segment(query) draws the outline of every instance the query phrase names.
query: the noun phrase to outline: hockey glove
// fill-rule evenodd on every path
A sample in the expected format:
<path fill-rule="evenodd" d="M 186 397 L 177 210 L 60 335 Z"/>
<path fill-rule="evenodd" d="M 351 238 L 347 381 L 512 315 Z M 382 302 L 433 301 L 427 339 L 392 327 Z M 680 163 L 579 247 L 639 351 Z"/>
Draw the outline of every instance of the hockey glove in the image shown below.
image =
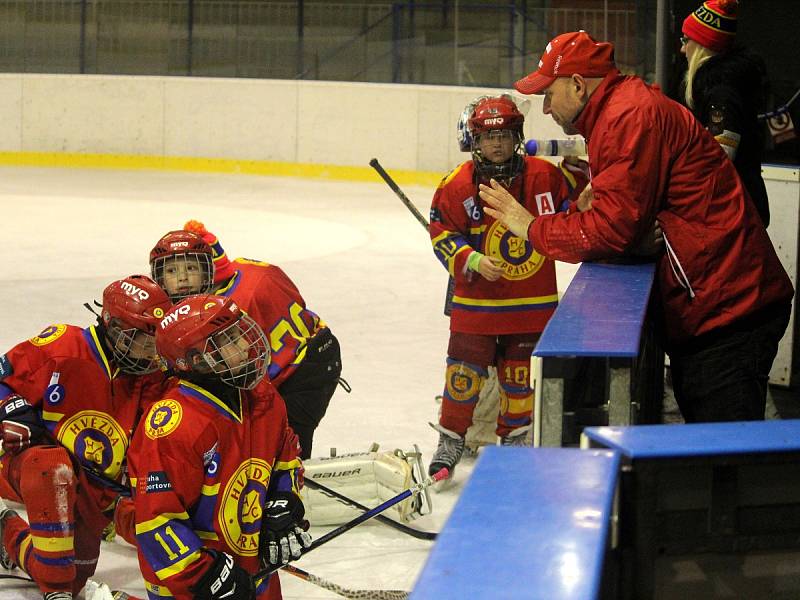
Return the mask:
<path fill-rule="evenodd" d="M 297 495 L 291 492 L 275 492 L 266 504 L 262 517 L 261 542 L 260 555 L 265 567 L 273 568 L 288 564 L 290 560 L 299 558 L 303 550 L 311 546 L 312 538 L 305 530 L 308 522 L 303 521 L 305 510 L 302 502 Z"/>
<path fill-rule="evenodd" d="M 250 575 L 242 568 L 235 564 L 233 557 L 223 552 L 205 549 L 215 559 L 201 579 L 191 589 L 195 600 L 255 600 L 256 596 L 255 586 Z"/>
<path fill-rule="evenodd" d="M 12 394 L 0 404 L 0 436 L 3 442 L 4 449 L 12 453 L 17 453 L 41 440 L 44 436 L 46 431 L 38 413 L 26 399 L 16 394 Z"/>

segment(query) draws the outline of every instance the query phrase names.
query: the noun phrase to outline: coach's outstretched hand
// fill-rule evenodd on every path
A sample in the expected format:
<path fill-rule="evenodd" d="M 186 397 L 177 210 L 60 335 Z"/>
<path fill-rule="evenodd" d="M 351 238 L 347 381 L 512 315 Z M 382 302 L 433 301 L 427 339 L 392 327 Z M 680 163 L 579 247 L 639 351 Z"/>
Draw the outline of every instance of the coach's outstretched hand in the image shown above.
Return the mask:
<path fill-rule="evenodd" d="M 479 190 L 479 195 L 489 206 L 483 207 L 486 213 L 499 221 L 518 237 L 527 240 L 529 227 L 535 217 L 517 201 L 510 192 L 495 180 L 491 178 L 489 187 L 480 183 Z"/>

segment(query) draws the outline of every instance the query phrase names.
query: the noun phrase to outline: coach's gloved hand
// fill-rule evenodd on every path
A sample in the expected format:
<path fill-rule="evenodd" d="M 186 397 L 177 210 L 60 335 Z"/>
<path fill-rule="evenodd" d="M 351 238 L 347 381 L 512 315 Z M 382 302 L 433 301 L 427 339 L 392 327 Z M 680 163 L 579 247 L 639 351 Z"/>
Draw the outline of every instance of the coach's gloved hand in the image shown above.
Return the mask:
<path fill-rule="evenodd" d="M 203 576 L 191 589 L 195 600 L 255 600 L 256 596 L 255 586 L 251 577 L 246 571 L 235 563 L 233 557 L 225 553 L 209 549 L 203 549 L 215 559 Z"/>
<path fill-rule="evenodd" d="M 267 502 L 262 517 L 262 524 L 259 554 L 265 567 L 277 567 L 287 564 L 290 560 L 299 558 L 303 550 L 311 546 L 312 538 L 305 530 L 308 524 L 303 519 L 305 511 L 302 502 L 297 495 L 291 492 L 275 492 Z"/>
<path fill-rule="evenodd" d="M 8 452 L 17 453 L 38 442 L 44 437 L 46 431 L 39 414 L 26 399 L 16 394 L 13 394 L 0 403 L 0 437 L 3 442 L 3 448 Z"/>

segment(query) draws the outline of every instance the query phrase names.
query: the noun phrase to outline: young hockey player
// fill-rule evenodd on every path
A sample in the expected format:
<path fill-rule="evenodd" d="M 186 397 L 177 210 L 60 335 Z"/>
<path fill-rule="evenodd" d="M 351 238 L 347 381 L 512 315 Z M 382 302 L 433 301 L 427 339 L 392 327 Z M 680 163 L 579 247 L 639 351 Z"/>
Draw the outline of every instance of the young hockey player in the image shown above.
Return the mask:
<path fill-rule="evenodd" d="M 155 334 L 158 353 L 176 375 L 162 399 L 154 403 L 134 436 L 128 456 L 135 503 L 136 535 L 140 564 L 150 598 L 170 597 L 177 600 L 280 599 L 280 582 L 275 575 L 253 583 L 252 577 L 261 567 L 283 565 L 311 544 L 310 536 L 301 529 L 305 511 L 297 493 L 301 484 L 297 438 L 288 426 L 285 405 L 266 377 L 270 353 L 263 330 L 229 298 L 206 295 L 189 297 L 174 307 L 162 320 Z"/>
<path fill-rule="evenodd" d="M 325 414 L 331 398 L 340 380 L 341 358 L 338 341 L 324 321 L 308 308 L 298 289 L 282 269 L 272 264 L 240 258 L 230 262 L 217 239 L 198 221 L 189 221 L 183 230 L 169 232 L 158 241 L 150 253 L 150 263 L 153 277 L 176 302 L 188 295 L 211 292 L 234 299 L 241 308 L 258 323 L 268 337 L 273 361 L 269 364 L 269 377 L 285 401 L 290 425 L 299 437 L 302 458 L 310 458 L 314 432 Z"/>
<path fill-rule="evenodd" d="M 52 325 L 31 339 L 14 347 L 0 358 L 0 433 L 3 442 L 0 475 L 26 506 L 29 524 L 0 501 L 0 560 L 6 568 L 17 564 L 35 580 L 46 600 L 67 600 L 76 597 L 96 568 L 103 528 L 107 526 L 117 493 L 102 484 L 102 479 L 120 482 L 129 441 L 144 404 L 159 399 L 165 382 L 155 357 L 154 327 L 172 306 L 164 291 L 148 277 L 137 275 L 114 282 L 104 289 L 101 315 L 97 324 L 84 329 L 70 325 Z"/>
<path fill-rule="evenodd" d="M 429 230 L 435 255 L 455 280 L 455 292 L 453 297 L 445 385 L 439 422 L 439 442 L 429 467 L 431 475 L 446 466 L 452 474 L 464 451 L 465 433 L 472 423 L 473 413 L 490 366 L 496 366 L 500 390 L 500 405 L 496 431 L 503 445 L 524 445 L 530 428 L 534 395 L 529 382 L 529 362 L 534 345 L 557 304 L 557 291 L 554 263 L 534 251 L 530 244 L 512 234 L 507 228 L 484 213 L 478 190 L 479 183 L 495 179 L 502 182 L 535 214 L 550 214 L 562 209 L 571 192 L 564 172 L 543 159 L 525 156 L 523 146 L 523 117 L 512 98 L 505 96 L 480 98 L 470 112 L 460 140 L 462 148 L 471 150 L 472 160 L 462 164 L 444 178 L 437 188 L 432 203 Z"/>

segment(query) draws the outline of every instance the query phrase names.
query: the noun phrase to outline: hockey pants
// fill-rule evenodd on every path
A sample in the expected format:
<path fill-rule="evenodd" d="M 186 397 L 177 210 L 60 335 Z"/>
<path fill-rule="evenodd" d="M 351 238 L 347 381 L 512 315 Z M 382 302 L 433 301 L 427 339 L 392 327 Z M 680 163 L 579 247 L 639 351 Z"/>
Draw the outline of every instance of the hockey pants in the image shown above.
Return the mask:
<path fill-rule="evenodd" d="M 342 368 L 339 342 L 328 328 L 323 328 L 308 343 L 305 357 L 296 370 L 277 388 L 286 405 L 289 424 L 298 436 L 301 448 L 300 459 L 310 458 L 312 449 L 314 432 L 325 414 L 331 398 L 338 384 Z"/>
<path fill-rule="evenodd" d="M 496 434 L 503 437 L 513 430 L 531 424 L 533 404 L 533 391 L 530 386 L 530 357 L 540 334 L 520 334 L 491 336 L 451 332 L 448 350 L 446 381 L 443 396 L 440 425 L 463 436 L 472 423 L 472 416 L 482 388 L 486 380 L 488 367 L 494 365 L 497 369 L 500 392 L 500 410 L 498 415 Z"/>
<path fill-rule="evenodd" d="M 109 522 L 101 515 L 96 515 L 87 521 L 80 512 L 88 512 L 80 496 L 85 481 L 75 474 L 71 458 L 65 448 L 50 446 L 33 446 L 16 455 L 5 455 L 3 462 L 3 475 L 25 505 L 29 524 L 20 517 L 7 518 L 2 542 L 12 560 L 31 576 L 42 592 L 67 591 L 77 595 L 95 570 L 99 554 L 102 528 Z"/>

